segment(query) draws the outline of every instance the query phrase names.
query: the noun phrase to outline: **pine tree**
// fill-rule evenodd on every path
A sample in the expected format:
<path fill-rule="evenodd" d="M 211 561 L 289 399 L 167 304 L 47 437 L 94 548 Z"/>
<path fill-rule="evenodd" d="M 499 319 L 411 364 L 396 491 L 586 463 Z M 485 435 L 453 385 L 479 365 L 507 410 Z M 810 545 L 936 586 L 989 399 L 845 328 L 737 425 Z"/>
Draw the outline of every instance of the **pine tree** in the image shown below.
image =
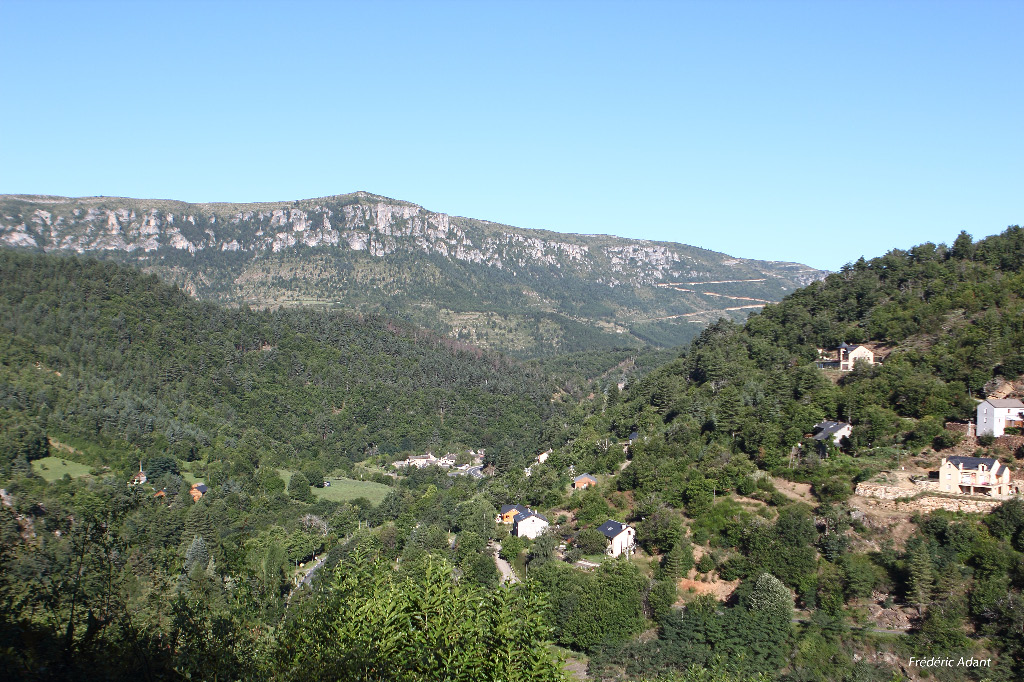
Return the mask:
<path fill-rule="evenodd" d="M 919 614 L 923 613 L 924 606 L 929 603 L 933 584 L 933 570 L 931 558 L 925 546 L 919 545 L 909 551 L 907 561 L 907 571 L 908 575 L 907 594 L 908 599 L 917 605 Z"/>
<path fill-rule="evenodd" d="M 186 553 L 184 568 L 184 573 L 187 575 L 191 573 L 193 569 L 197 567 L 201 570 L 205 570 L 209 563 L 210 558 L 206 543 L 200 535 L 196 535 L 193 539 Z"/>
<path fill-rule="evenodd" d="M 666 580 L 678 580 L 692 568 L 694 564 L 692 546 L 689 541 L 684 538 L 680 538 L 671 548 L 665 556 L 662 562 L 662 578 Z"/>

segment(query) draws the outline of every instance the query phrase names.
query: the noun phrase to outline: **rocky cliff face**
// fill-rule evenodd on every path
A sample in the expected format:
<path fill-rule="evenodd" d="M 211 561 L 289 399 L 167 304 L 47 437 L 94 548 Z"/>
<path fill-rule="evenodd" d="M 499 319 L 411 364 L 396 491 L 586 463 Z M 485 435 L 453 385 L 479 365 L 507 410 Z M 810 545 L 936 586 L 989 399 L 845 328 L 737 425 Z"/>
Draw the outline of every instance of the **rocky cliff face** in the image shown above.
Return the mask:
<path fill-rule="evenodd" d="M 499 311 L 493 305 L 455 305 L 429 297 L 432 289 L 459 290 L 455 298 L 464 303 L 502 296 L 504 289 L 528 304 L 529 311 L 563 315 L 594 328 L 625 322 L 655 324 L 677 319 L 692 322 L 756 308 L 827 274 L 799 264 L 746 260 L 679 244 L 526 230 L 433 212 L 416 205 L 361 192 L 353 194 L 294 202 L 250 204 L 186 204 L 181 202 L 98 197 L 0 196 L 0 243 L 14 247 L 101 255 L 148 268 L 204 297 L 261 305 L 314 300 L 373 310 L 397 292 L 441 313 L 496 312 L 504 319 L 526 311 Z M 596 302 L 601 314 L 582 312 Z M 426 323 L 453 331 L 451 323 Z M 400 263 L 403 273 L 392 272 Z"/>

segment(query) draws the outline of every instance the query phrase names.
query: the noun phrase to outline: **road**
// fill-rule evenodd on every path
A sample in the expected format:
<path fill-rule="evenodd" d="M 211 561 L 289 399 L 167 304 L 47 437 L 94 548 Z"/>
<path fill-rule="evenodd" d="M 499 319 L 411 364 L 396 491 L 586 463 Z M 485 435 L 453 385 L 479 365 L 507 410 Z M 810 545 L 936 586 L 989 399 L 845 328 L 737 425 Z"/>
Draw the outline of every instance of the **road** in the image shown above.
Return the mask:
<path fill-rule="evenodd" d="M 308 570 L 298 584 L 299 587 L 309 584 L 315 573 L 327 558 L 327 553 L 325 552 L 321 557 L 317 559 L 313 565 Z"/>
<path fill-rule="evenodd" d="M 493 550 L 497 567 L 501 575 L 501 583 L 515 584 L 520 582 L 510 564 L 499 556 L 501 545 L 492 541 L 489 545 Z"/>

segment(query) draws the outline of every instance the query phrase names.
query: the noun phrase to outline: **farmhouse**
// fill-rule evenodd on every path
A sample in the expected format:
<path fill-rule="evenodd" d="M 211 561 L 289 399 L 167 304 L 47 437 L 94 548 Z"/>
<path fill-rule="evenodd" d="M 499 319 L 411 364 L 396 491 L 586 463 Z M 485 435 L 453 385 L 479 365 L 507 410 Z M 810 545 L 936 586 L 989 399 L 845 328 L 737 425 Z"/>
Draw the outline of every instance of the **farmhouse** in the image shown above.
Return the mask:
<path fill-rule="evenodd" d="M 607 554 L 613 557 L 617 557 L 624 552 L 628 554 L 635 546 L 635 529 L 625 524 L 612 520 L 608 520 L 597 529 L 608 539 Z"/>
<path fill-rule="evenodd" d="M 991 436 L 998 437 L 1004 435 L 1006 428 L 1024 428 L 1024 403 L 1017 399 L 1004 399 L 988 398 L 977 405 L 976 421 L 976 432 L 978 436 Z"/>
<path fill-rule="evenodd" d="M 572 485 L 573 489 L 583 489 L 588 487 L 597 485 L 597 479 L 593 476 L 589 474 L 581 474 L 573 479 Z"/>
<path fill-rule="evenodd" d="M 857 363 L 863 363 L 871 365 L 876 363 L 875 354 L 871 349 L 863 345 L 850 345 L 844 342 L 836 348 L 829 351 L 819 349 L 819 358 L 816 362 L 816 366 L 821 369 L 836 369 L 842 371 L 852 371 Z"/>
<path fill-rule="evenodd" d="M 1011 492 L 1011 474 L 1009 469 L 994 458 L 964 457 L 942 458 L 939 471 L 939 491 L 956 494 L 975 494 L 997 496 L 1008 496 Z"/>
<path fill-rule="evenodd" d="M 523 537 L 534 539 L 540 535 L 549 525 L 547 518 L 533 511 L 526 511 L 528 512 L 518 514 L 514 517 L 512 533 L 518 537 Z"/>
<path fill-rule="evenodd" d="M 209 490 L 209 488 L 205 484 L 201 483 L 196 483 L 191 486 L 190 493 L 193 501 L 197 501 L 205 495 Z"/>

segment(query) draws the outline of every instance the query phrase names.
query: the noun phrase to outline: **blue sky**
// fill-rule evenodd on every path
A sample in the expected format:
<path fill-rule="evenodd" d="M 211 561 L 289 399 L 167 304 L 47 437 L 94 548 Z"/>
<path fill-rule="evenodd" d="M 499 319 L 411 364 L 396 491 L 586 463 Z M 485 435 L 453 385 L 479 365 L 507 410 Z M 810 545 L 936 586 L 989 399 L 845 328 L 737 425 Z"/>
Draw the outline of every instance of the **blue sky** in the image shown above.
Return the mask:
<path fill-rule="evenodd" d="M 1018 2 L 287 2 L 35 2 L 0 0 L 0 77 L 6 97 L 0 113 L 0 193 L 127 196 L 205 201 L 289 200 L 364 190 L 421 204 L 430 209 L 525 227 L 683 242 L 748 258 L 798 261 L 826 269 L 925 241 L 952 241 L 962 228 L 978 238 L 1024 222 L 1024 3 Z"/>

